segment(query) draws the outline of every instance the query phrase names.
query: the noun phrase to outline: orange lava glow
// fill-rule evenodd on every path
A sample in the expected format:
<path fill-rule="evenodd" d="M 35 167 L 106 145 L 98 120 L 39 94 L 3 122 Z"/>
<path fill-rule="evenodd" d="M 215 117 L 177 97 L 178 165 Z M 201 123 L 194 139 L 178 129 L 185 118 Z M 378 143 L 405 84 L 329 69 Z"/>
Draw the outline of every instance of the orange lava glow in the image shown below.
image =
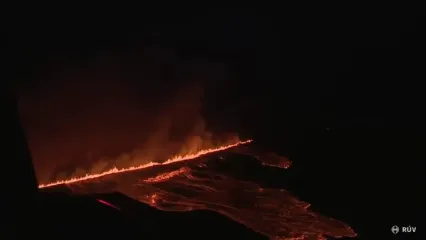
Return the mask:
<path fill-rule="evenodd" d="M 88 180 L 79 184 L 73 184 L 57 187 L 55 191 L 64 190 L 69 191 L 75 194 L 98 194 L 115 191 L 147 205 L 165 212 L 188 212 L 196 210 L 208 210 L 221 214 L 246 227 L 271 239 L 326 240 L 328 236 L 333 239 L 347 237 L 356 237 L 357 235 L 351 227 L 340 221 L 324 216 L 311 210 L 309 203 L 300 200 L 287 190 L 279 188 L 272 188 L 259 182 L 271 168 L 277 168 L 283 173 L 289 164 L 284 164 L 283 158 L 277 160 L 277 156 L 270 154 L 256 156 L 228 151 L 222 151 L 204 158 L 156 167 L 128 173 L 119 174 L 97 181 Z M 108 205 L 119 206 L 123 212 L 133 211 L 131 207 L 126 207 L 126 203 L 112 197 L 106 197 Z M 257 165 L 256 174 L 252 175 L 255 162 Z M 283 164 L 273 164 L 281 160 Z M 239 175 L 242 171 L 244 176 Z"/>
<path fill-rule="evenodd" d="M 116 209 L 117 210 L 121 210 L 119 208 L 110 203 L 106 201 L 101 199 L 97 199 L 98 202 L 110 207 Z"/>
<path fill-rule="evenodd" d="M 178 162 L 194 159 L 204 155 L 216 152 L 221 151 L 241 145 L 243 145 L 252 142 L 252 140 L 245 141 L 240 141 L 233 144 L 226 145 L 214 148 L 206 149 L 200 151 L 196 153 L 185 155 L 178 155 L 171 158 L 162 163 L 154 162 L 150 162 L 146 164 L 131 167 L 127 168 L 119 169 L 115 167 L 111 169 L 101 173 L 97 174 L 87 174 L 82 177 L 70 178 L 72 179 L 58 181 L 46 184 L 40 184 L 38 188 L 45 188 L 63 184 L 67 184 L 79 182 L 87 180 L 99 178 L 108 175 L 126 172 L 133 171 L 150 167 L 158 165 L 165 165 L 173 163 Z"/>

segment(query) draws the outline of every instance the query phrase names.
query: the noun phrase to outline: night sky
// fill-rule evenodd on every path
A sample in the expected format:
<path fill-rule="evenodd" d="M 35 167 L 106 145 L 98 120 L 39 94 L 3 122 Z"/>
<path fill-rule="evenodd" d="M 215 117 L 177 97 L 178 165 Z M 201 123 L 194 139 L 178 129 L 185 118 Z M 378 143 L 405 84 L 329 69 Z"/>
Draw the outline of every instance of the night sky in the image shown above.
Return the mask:
<path fill-rule="evenodd" d="M 341 159 L 323 163 L 328 167 L 343 168 L 347 161 L 364 158 L 358 165 L 373 166 L 365 175 L 370 177 L 381 170 L 385 161 L 403 161 L 412 166 L 418 157 L 406 158 L 411 150 L 401 150 L 395 155 L 387 152 L 385 157 L 374 152 L 371 158 L 365 156 L 374 149 L 390 151 L 401 144 L 421 146 L 418 140 L 423 132 L 421 80 L 425 79 L 420 59 L 424 56 L 424 39 L 418 31 L 423 28 L 414 13 L 390 12 L 366 12 L 300 11 L 288 13 L 239 9 L 241 10 L 213 10 L 188 13 L 168 11 L 155 12 L 145 11 L 120 17 L 113 15 L 35 19 L 10 28 L 9 37 L 10 68 L 20 101 L 22 121 L 25 126 L 39 179 L 48 180 L 53 172 L 88 164 L 93 159 L 108 155 L 114 155 L 134 149 L 147 136 L 161 128 L 161 119 L 168 119 L 185 129 L 202 121 L 205 128 L 218 133 L 238 132 L 241 137 L 252 138 L 262 145 L 296 159 L 304 151 L 318 151 L 309 153 L 312 158 L 328 143 L 349 141 L 344 155 L 332 156 Z M 382 174 L 387 177 L 403 178 L 409 171 L 407 167 L 399 166 L 407 171 L 399 174 L 395 163 Z M 316 143 L 318 148 L 303 149 Z M 367 151 L 363 142 L 369 142 Z M 356 172 L 363 168 L 355 165 Z M 329 134 L 337 134 L 334 140 Z M 341 178 L 346 173 L 337 173 Z M 320 166 L 315 163 L 312 168 Z"/>

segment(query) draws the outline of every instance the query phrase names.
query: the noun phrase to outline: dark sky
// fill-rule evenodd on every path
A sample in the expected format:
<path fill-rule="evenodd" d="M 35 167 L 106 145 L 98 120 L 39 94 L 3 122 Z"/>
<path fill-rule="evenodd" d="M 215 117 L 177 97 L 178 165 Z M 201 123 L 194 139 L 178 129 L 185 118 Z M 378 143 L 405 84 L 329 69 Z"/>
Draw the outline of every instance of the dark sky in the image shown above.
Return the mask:
<path fill-rule="evenodd" d="M 416 85 L 424 76 L 418 60 L 424 53 L 416 15 L 409 13 L 362 13 L 305 11 L 289 14 L 250 10 L 212 10 L 188 14 L 173 12 L 149 13 L 120 17 L 113 15 L 95 17 L 49 18 L 22 23 L 22 27 L 13 27 L 9 34 L 11 61 L 18 84 L 22 113 L 39 178 L 49 178 L 39 171 L 53 172 L 55 168 L 71 168 L 87 160 L 89 151 L 96 158 L 132 150 L 158 125 L 158 116 L 168 116 L 174 122 L 190 123 L 202 117 L 210 131 L 217 132 L 237 131 L 242 135 L 266 142 L 270 139 L 277 139 L 283 145 L 296 141 L 308 129 L 344 128 L 354 126 L 381 127 L 389 125 L 405 128 L 411 128 L 420 124 L 420 88 Z M 188 112 L 192 120 L 182 118 L 176 109 L 180 102 L 193 106 Z"/>

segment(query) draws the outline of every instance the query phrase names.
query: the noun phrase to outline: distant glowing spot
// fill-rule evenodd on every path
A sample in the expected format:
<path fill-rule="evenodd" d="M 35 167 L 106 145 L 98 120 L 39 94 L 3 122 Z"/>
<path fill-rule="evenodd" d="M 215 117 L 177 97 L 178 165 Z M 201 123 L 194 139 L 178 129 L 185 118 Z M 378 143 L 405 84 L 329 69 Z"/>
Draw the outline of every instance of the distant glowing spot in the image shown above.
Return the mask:
<path fill-rule="evenodd" d="M 115 209 L 120 210 L 119 208 L 108 202 L 101 199 L 97 199 L 97 201 L 107 206 L 111 207 Z"/>
<path fill-rule="evenodd" d="M 158 201 L 161 201 L 160 197 L 156 194 L 153 194 L 149 197 L 151 204 L 155 204 L 154 205 L 158 203 Z"/>

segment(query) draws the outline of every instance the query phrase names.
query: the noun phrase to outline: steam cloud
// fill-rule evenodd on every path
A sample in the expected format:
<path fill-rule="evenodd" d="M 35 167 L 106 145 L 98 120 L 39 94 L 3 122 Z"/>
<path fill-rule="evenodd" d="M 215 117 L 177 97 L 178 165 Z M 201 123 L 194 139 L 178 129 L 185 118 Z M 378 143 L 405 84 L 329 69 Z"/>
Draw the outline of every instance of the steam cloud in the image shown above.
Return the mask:
<path fill-rule="evenodd" d="M 235 142 L 238 138 L 233 135 L 214 135 L 207 130 L 206 123 L 202 116 L 203 87 L 194 84 L 187 71 L 177 70 L 176 63 L 169 57 L 156 58 L 149 66 L 142 63 L 136 67 L 119 61 L 105 60 L 111 58 L 104 58 L 89 67 L 75 66 L 71 67 L 55 66 L 47 71 L 49 76 L 43 75 L 43 81 L 38 82 L 37 88 L 23 89 L 20 93 L 20 108 L 22 120 L 26 131 L 38 179 L 40 183 L 82 176 L 88 173 L 99 173 L 113 167 L 122 168 L 143 164 L 151 161 L 162 162 L 177 154 L 185 154 L 226 143 Z M 162 71 L 170 72 L 168 78 L 175 79 L 189 79 L 182 89 L 182 80 L 179 84 L 181 89 L 159 77 Z M 144 73 L 135 73 L 136 69 Z M 132 64 L 138 60 L 131 59 Z M 178 66 L 179 70 L 184 66 Z"/>

